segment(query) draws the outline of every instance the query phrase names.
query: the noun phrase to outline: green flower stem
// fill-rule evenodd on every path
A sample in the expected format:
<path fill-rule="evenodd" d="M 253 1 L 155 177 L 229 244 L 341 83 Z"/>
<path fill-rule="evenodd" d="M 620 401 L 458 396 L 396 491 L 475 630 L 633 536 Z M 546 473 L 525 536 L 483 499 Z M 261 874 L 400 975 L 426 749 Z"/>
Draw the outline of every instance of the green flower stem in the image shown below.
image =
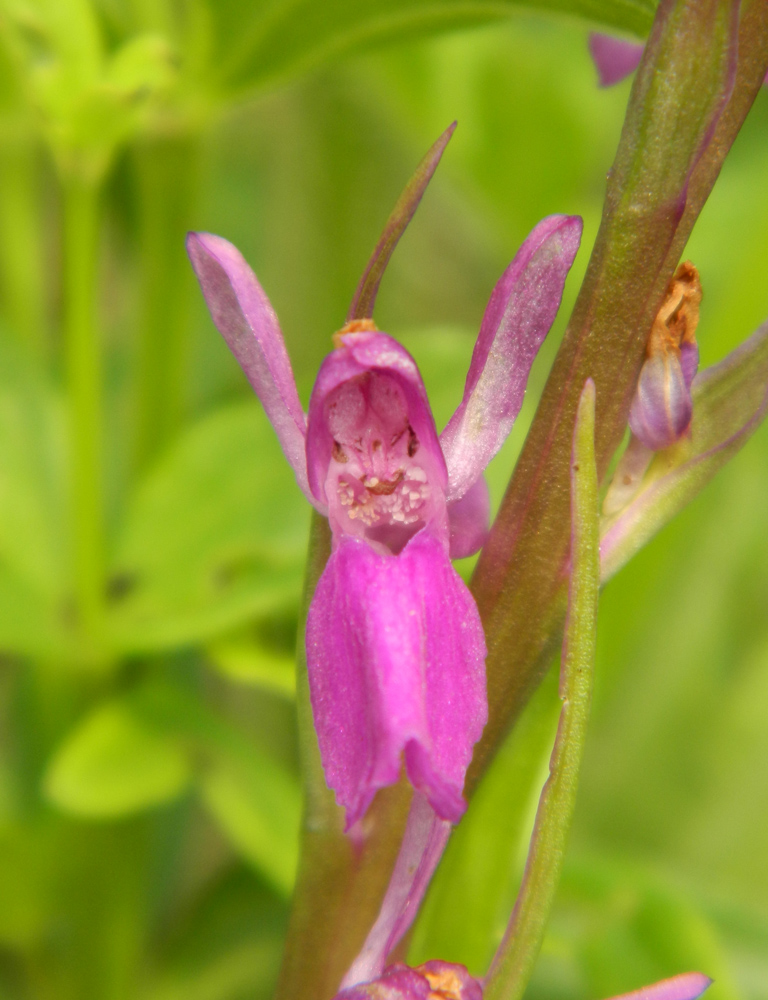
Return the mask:
<path fill-rule="evenodd" d="M 595 649 L 599 572 L 598 497 L 594 442 L 595 420 L 595 384 L 587 382 L 578 406 L 571 465 L 571 565 L 567 619 L 561 667 L 560 694 L 563 703 L 548 776 L 541 795 L 521 889 L 507 931 L 490 968 L 484 990 L 485 1000 L 521 1000 L 540 949 L 561 872 L 574 808 L 591 701 Z"/>
<path fill-rule="evenodd" d="M 300 861 L 284 958 L 275 1000 L 328 1000 L 333 997 L 346 970 L 359 951 L 377 915 L 398 852 L 410 802 L 410 789 L 405 782 L 380 792 L 365 817 L 361 837 L 353 841 L 343 833 L 343 815 L 326 784 L 320 760 L 309 698 L 303 628 L 302 624 L 297 647 L 297 699 L 305 797 Z M 330 533 L 327 520 L 314 513 L 305 581 L 303 622 L 316 585 L 330 553 Z"/>
<path fill-rule="evenodd" d="M 184 250 L 184 236 L 191 223 L 198 185 L 199 140 L 196 134 L 181 134 L 144 139 L 136 148 L 134 162 L 138 182 L 141 285 L 141 309 L 138 345 L 137 409 L 133 459 L 135 468 L 142 468 L 171 440 L 181 423 L 185 398 L 189 338 L 188 301 L 194 278 Z"/>
<path fill-rule="evenodd" d="M 3 311 L 10 331 L 27 345 L 33 354 L 41 356 L 45 348 L 45 314 L 46 294 L 42 258 L 42 224 L 38 175 L 38 149 L 33 137 L 23 134 L 4 138 L 0 145 L 0 231 L 6 234 L 0 244 L 0 287 L 2 291 Z"/>
<path fill-rule="evenodd" d="M 88 657 L 98 656 L 102 628 L 105 572 L 104 531 L 104 493 L 102 477 L 102 454 L 103 400 L 101 347 L 96 316 L 97 267 L 100 217 L 100 183 L 73 172 L 63 178 L 63 274 L 65 363 L 70 415 L 73 538 L 76 609 Z"/>

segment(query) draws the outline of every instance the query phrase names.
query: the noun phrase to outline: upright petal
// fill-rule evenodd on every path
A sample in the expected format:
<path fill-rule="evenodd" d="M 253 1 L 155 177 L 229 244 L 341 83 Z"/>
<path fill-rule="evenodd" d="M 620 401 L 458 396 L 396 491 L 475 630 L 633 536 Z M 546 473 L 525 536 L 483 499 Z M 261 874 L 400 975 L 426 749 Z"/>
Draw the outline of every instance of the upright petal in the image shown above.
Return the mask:
<path fill-rule="evenodd" d="M 577 252 L 583 224 L 579 217 L 556 215 L 543 220 L 532 231 L 495 287 L 485 313 L 467 377 L 462 401 L 440 437 L 448 468 L 449 486 L 447 497 L 449 502 L 463 496 L 476 480 L 506 439 L 521 408 L 531 366 L 559 308 L 566 278 Z"/>
<path fill-rule="evenodd" d="M 600 87 L 609 87 L 619 82 L 636 70 L 642 57 L 644 44 L 627 41 L 608 35 L 600 33 L 591 33 L 588 40 L 589 50 L 598 72 Z"/>
<path fill-rule="evenodd" d="M 414 536 L 398 556 L 380 554 L 366 542 L 352 536 L 341 536 L 316 589 L 307 620 L 307 658 L 312 706 L 326 780 L 347 813 L 348 828 L 363 815 L 378 789 L 398 781 L 403 755 L 410 782 L 426 796 L 436 814 L 455 823 L 465 810 L 462 792 L 466 769 L 487 717 L 484 665 L 486 651 L 481 622 L 472 596 L 450 564 L 443 541 L 424 531 Z"/>
<path fill-rule="evenodd" d="M 293 374 L 277 318 L 255 275 L 238 250 L 224 238 L 206 233 L 188 233 L 187 250 L 216 327 L 224 338 L 263 405 L 301 488 L 313 504 L 307 481 L 305 438 L 306 420 L 300 404 Z"/>

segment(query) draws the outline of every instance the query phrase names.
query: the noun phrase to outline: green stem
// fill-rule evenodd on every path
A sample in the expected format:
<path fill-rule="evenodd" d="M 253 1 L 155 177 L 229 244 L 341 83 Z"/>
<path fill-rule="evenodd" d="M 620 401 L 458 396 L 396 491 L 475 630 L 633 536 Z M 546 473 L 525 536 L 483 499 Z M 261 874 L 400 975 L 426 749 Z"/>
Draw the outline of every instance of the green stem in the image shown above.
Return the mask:
<path fill-rule="evenodd" d="M 512 479 L 471 581 L 486 631 L 489 720 L 467 775 L 467 790 L 471 792 L 509 728 L 539 682 L 556 650 L 566 604 L 564 568 L 568 550 L 568 461 L 574 413 L 582 384 L 591 376 L 597 387 L 597 463 L 601 477 L 622 439 L 651 323 L 697 216 L 760 85 L 768 52 L 768 44 L 753 58 L 756 41 L 766 37 L 768 5 L 751 0 L 748 33 L 741 32 L 736 46 L 733 0 L 663 0 L 633 88 L 614 166 L 610 170 L 602 222 L 577 302 Z M 735 88 L 728 98 L 732 57 L 737 50 L 740 62 Z"/>
<path fill-rule="evenodd" d="M 396 858 L 410 802 L 410 788 L 403 782 L 378 794 L 367 814 L 362 835 L 354 841 L 343 833 L 343 812 L 336 805 L 323 774 L 310 706 L 303 629 L 302 625 L 297 648 L 297 696 L 305 798 L 300 862 L 283 964 L 275 1000 L 329 1000 L 337 991 L 342 977 L 358 953 L 376 917 Z M 327 520 L 314 513 L 305 583 L 303 620 L 330 551 L 330 533 Z"/>
<path fill-rule="evenodd" d="M 184 248 L 184 239 L 191 222 L 197 189 L 199 142 L 197 136 L 181 135 L 148 138 L 137 147 L 134 160 L 138 184 L 141 285 L 141 314 L 139 326 L 137 408 L 134 448 L 134 468 L 142 468 L 170 441 L 179 427 L 183 414 L 189 339 L 188 300 L 193 281 L 191 269 Z"/>
<path fill-rule="evenodd" d="M 104 565 L 104 494 L 102 476 L 102 454 L 103 400 L 101 347 L 96 318 L 97 267 L 100 214 L 100 182 L 72 173 L 63 179 L 63 273 L 65 362 L 70 412 L 73 537 L 76 604 L 79 624 L 90 656 L 95 655 L 101 640 L 105 572 Z"/>
<path fill-rule="evenodd" d="M 9 328 L 17 338 L 25 343 L 33 354 L 42 356 L 45 346 L 45 285 L 43 273 L 40 192 L 38 173 L 38 154 L 37 143 L 27 135 L 9 136 L 0 146 L 0 231 L 7 235 L 0 243 L 0 287 L 2 291 L 3 312 Z"/>
<path fill-rule="evenodd" d="M 484 989 L 485 1000 L 521 1000 L 540 949 L 562 868 L 574 807 L 590 709 L 596 637 L 597 602 L 599 582 L 598 497 L 594 439 L 595 421 L 595 385 L 588 381 L 578 407 L 571 465 L 571 567 L 568 610 L 561 669 L 560 694 L 563 704 L 550 764 L 550 775 L 542 791 L 521 889 L 507 930 L 491 966 Z"/>

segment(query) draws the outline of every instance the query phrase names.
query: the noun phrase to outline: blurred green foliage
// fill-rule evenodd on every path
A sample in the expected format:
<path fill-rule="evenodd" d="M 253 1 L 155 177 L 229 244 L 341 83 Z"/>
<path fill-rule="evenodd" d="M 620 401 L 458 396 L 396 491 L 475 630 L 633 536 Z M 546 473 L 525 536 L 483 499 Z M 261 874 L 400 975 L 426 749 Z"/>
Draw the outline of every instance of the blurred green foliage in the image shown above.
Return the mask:
<path fill-rule="evenodd" d="M 518 428 L 488 472 L 494 504 L 500 500 L 586 263 L 629 90 L 597 91 L 582 21 L 524 14 L 513 2 L 239 3 L 4 0 L 0 4 L 0 944 L 0 997 L 15 1000 L 238 1000 L 269 995 L 277 972 L 297 851 L 299 787 L 291 670 L 309 515 L 265 419 L 209 319 L 182 255 L 185 227 L 210 229 L 236 242 L 258 273 L 282 322 L 304 400 L 383 222 L 414 163 L 452 118 L 461 124 L 415 222 L 397 251 L 382 288 L 377 318 L 420 362 L 440 425 L 458 402 L 476 330 L 492 285 L 531 226 L 550 211 L 583 214 L 586 235 L 556 328 L 537 363 Z M 529 996 L 554 1000 L 597 999 L 694 966 L 718 978 L 711 1000 L 768 999 L 768 531 L 768 436 L 764 428 L 714 483 L 607 586 L 601 604 L 595 708 L 566 874 Z M 553 675 L 542 687 L 483 783 L 444 860 L 412 939 L 414 958 L 449 958 L 482 973 L 507 921 L 551 744 L 558 702 Z M 63 373 L 61 247 L 62 179 L 74 174 L 99 187 L 98 333 L 104 355 L 105 582 L 101 656 L 86 656 L 73 595 L 72 505 Z M 751 113 L 687 249 L 705 285 L 699 341 L 705 365 L 721 358 L 768 316 L 768 194 L 765 187 L 768 92 Z M 651 2 L 551 0 L 538 6 L 642 33 L 651 22 Z"/>

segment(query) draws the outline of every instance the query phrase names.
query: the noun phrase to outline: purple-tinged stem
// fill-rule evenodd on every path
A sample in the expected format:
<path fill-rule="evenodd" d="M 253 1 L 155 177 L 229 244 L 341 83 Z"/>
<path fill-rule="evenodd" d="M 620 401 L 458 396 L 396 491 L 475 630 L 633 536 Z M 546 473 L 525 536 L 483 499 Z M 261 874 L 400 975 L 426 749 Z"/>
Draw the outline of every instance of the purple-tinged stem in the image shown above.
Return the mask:
<path fill-rule="evenodd" d="M 453 122 L 432 146 L 420 163 L 398 200 L 367 265 L 354 296 L 347 315 L 348 321 L 372 317 L 376 298 L 383 275 L 395 248 L 413 216 L 438 165 L 445 149 L 455 130 L 457 123 Z"/>
<path fill-rule="evenodd" d="M 555 650 L 565 611 L 564 573 L 568 549 L 568 465 L 571 429 L 582 384 L 592 376 L 597 388 L 596 450 L 601 478 L 624 433 L 649 331 L 690 230 L 763 77 L 742 81 L 741 68 L 735 73 L 738 4 L 729 0 L 663 0 L 633 86 L 616 160 L 609 176 L 603 219 L 582 289 L 515 473 L 471 584 L 487 631 L 490 720 L 468 775 L 468 791 L 478 779 L 507 728 L 529 698 Z M 734 77 L 742 90 L 734 97 Z M 730 123 L 726 131 L 721 123 L 726 114 Z M 768 4 L 762 15 L 768 27 Z"/>

